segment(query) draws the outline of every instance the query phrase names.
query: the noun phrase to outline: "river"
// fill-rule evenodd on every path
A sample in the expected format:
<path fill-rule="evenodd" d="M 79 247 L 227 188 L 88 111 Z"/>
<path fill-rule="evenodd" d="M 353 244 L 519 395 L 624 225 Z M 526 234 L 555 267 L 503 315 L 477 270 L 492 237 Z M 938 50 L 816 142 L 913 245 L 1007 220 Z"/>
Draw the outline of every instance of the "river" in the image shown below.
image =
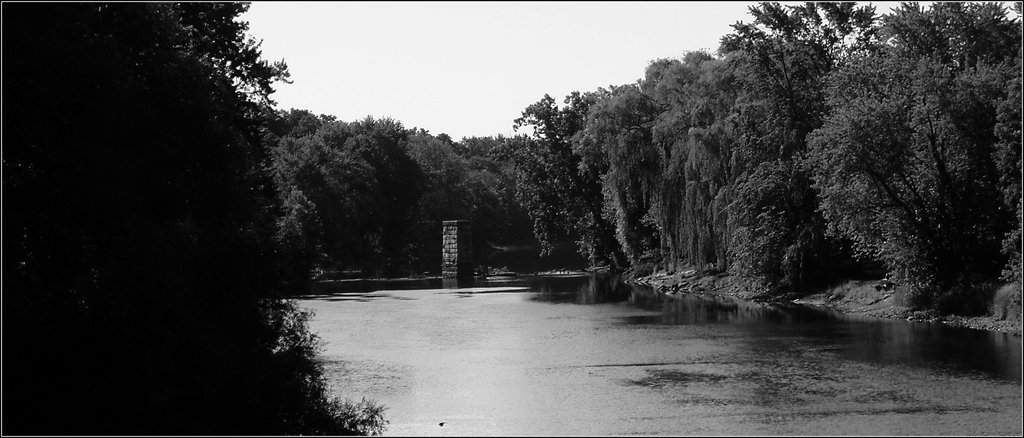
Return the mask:
<path fill-rule="evenodd" d="M 316 312 L 310 326 L 325 342 L 326 375 L 342 396 L 358 399 L 361 395 L 387 405 L 388 435 L 693 435 L 724 434 L 789 435 L 1022 435 L 1022 340 L 1005 334 L 926 323 L 856 317 L 795 305 L 765 305 L 721 297 L 664 295 L 645 287 L 627 285 L 603 275 L 496 278 L 454 285 L 440 280 L 347 281 L 318 283 L 299 305 Z"/>

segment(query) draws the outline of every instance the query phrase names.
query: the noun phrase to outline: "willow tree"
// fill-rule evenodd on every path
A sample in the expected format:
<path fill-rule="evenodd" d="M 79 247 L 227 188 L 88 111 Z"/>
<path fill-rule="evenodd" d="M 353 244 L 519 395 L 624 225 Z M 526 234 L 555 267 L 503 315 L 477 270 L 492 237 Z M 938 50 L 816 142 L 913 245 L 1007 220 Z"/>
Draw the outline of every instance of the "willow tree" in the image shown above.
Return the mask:
<path fill-rule="evenodd" d="M 581 158 L 581 168 L 593 169 L 600 174 L 605 206 L 615 220 L 616 236 L 632 266 L 660 261 L 660 241 L 657 226 L 650 215 L 652 206 L 661 190 L 661 178 L 665 159 L 663 151 L 653 142 L 651 129 L 655 119 L 662 110 L 660 104 L 642 92 L 639 84 L 629 84 L 597 92 L 603 95 L 589 110 L 585 127 L 573 136 L 573 149 Z"/>
<path fill-rule="evenodd" d="M 736 97 L 736 83 L 728 64 L 703 52 L 693 52 L 678 61 L 655 63 L 648 68 L 647 77 L 651 94 L 668 109 L 659 116 L 654 129 L 654 137 L 667 151 L 667 160 L 663 175 L 664 187 L 653 211 L 663 229 L 663 240 L 677 264 L 681 261 L 703 268 L 709 265 L 724 271 L 729 265 L 727 251 L 731 233 L 728 224 L 728 206 L 732 202 L 734 129 L 731 113 Z"/>
<path fill-rule="evenodd" d="M 728 118 L 734 99 L 733 82 L 723 63 L 705 53 L 693 52 L 678 60 L 665 59 L 652 62 L 647 69 L 645 79 L 636 83 L 613 88 L 590 109 L 586 128 L 573 141 L 586 162 L 599 162 L 607 168 L 603 178 L 607 206 L 615 213 L 617 236 L 632 261 L 659 261 L 666 269 L 676 269 L 686 265 L 727 267 L 726 251 L 729 232 L 726 219 L 730 185 L 731 131 Z"/>

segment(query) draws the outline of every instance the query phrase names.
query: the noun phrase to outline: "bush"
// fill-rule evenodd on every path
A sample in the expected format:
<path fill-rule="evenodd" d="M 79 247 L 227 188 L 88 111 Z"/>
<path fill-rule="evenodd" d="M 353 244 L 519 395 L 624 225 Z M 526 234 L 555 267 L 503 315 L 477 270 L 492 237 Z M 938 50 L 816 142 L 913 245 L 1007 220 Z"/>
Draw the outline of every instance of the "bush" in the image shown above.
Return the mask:
<path fill-rule="evenodd" d="M 382 415 L 386 408 L 364 398 L 358 402 L 354 402 L 348 399 L 341 401 L 335 399 L 331 401 L 331 409 L 334 418 L 338 419 L 342 429 L 359 435 L 372 436 L 382 435 L 388 422 Z"/>
<path fill-rule="evenodd" d="M 990 281 L 980 281 L 975 279 L 958 282 L 955 286 L 943 292 L 938 293 L 934 299 L 934 308 L 942 314 L 952 314 L 964 316 L 982 316 L 988 314 L 996 292 L 1000 285 Z"/>

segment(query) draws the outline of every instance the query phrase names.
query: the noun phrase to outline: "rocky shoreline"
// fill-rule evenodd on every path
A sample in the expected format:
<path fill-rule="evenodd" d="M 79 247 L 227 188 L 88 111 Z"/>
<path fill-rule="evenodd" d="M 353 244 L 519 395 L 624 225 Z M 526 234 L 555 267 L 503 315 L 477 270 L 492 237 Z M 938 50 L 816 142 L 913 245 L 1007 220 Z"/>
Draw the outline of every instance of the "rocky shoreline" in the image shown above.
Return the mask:
<path fill-rule="evenodd" d="M 810 294 L 773 294 L 756 280 L 723 274 L 698 273 L 695 269 L 673 273 L 659 272 L 627 281 L 631 283 L 651 287 L 656 291 L 667 295 L 698 294 L 723 295 L 754 302 L 771 303 L 787 302 L 827 308 L 848 314 L 855 314 L 880 318 L 937 323 L 1006 333 L 1019 338 L 1023 335 L 1020 302 L 1012 303 L 1010 311 L 991 309 L 988 315 L 969 317 L 954 315 L 941 315 L 934 311 L 915 311 L 906 305 L 905 290 L 884 280 L 854 280 Z M 1016 289 L 1019 298 L 1020 285 L 1007 285 L 999 291 Z"/>

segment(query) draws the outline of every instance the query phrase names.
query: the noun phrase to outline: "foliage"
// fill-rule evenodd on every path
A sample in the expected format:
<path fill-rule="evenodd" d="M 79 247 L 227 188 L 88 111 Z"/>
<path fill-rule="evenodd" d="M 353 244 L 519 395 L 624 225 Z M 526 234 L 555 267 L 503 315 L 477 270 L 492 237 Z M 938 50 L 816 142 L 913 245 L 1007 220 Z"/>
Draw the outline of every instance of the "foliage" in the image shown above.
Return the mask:
<path fill-rule="evenodd" d="M 938 4 L 927 11 L 909 3 L 878 21 L 873 7 L 844 3 L 811 3 L 787 6 L 765 2 L 750 8 L 752 23 L 736 23 L 733 33 L 724 36 L 718 57 L 699 52 L 652 62 L 640 82 L 569 96 L 561 109 L 548 97 L 527 108 L 515 126 L 533 126 L 533 137 L 516 139 L 521 198 L 530 208 L 538 238 L 546 242 L 580 229 L 600 229 L 594 223 L 574 222 L 598 210 L 615 225 L 615 238 L 632 266 L 660 263 L 663 268 L 711 267 L 760 278 L 776 288 L 807 288 L 821 285 L 860 262 L 883 261 L 894 277 L 933 298 L 974 289 L 955 285 L 992 279 L 993 267 L 1008 260 L 1006 279 L 1020 278 L 1019 23 L 1006 18 L 1006 11 L 997 4 Z M 564 195 L 574 193 L 588 205 L 572 204 Z M 600 180 L 603 197 L 594 196 L 593 180 Z M 927 146 L 930 137 L 941 143 L 933 155 Z M 959 302 L 970 308 L 969 300 L 942 298 L 935 302 Z M 1018 211 L 1017 227 L 1007 212 Z M 1004 256 L 997 249 L 1001 237 Z"/>
<path fill-rule="evenodd" d="M 602 175 L 607 205 L 615 212 L 617 236 L 631 262 L 636 265 L 642 258 L 654 256 L 654 260 L 672 269 L 691 263 L 703 266 L 710 263 L 724 268 L 727 262 L 725 251 L 728 240 L 726 213 L 731 182 L 731 123 L 728 118 L 735 96 L 733 76 L 725 70 L 726 64 L 705 53 L 693 51 L 680 60 L 657 60 L 648 66 L 646 79 L 635 84 L 613 87 L 590 110 L 585 129 L 574 138 L 574 146 L 589 167 L 608 169 Z"/>
<path fill-rule="evenodd" d="M 616 267 L 624 267 L 626 262 L 614 234 L 614 228 L 602 207 L 603 199 L 600 179 L 603 169 L 587 166 L 573 149 L 571 139 L 583 128 L 588 110 L 598 97 L 592 93 L 573 92 L 564 99 L 565 106 L 559 108 L 552 97 L 546 95 L 539 101 L 527 107 L 513 125 L 515 129 L 532 128 L 531 136 L 520 135 L 508 140 L 497 153 L 501 160 L 512 165 L 517 176 L 516 191 L 517 198 L 528 211 L 534 226 L 534 234 L 542 245 L 542 254 L 550 251 L 553 243 L 563 238 L 571 236 L 577 238 L 581 254 L 585 254 L 598 261 L 608 263 Z"/>
<path fill-rule="evenodd" d="M 824 127 L 814 134 L 810 159 L 830 231 L 852 239 L 860 255 L 882 260 L 894 277 L 911 285 L 921 305 L 930 305 L 947 294 L 970 289 L 970 284 L 995 277 L 1001 264 L 1000 237 L 1009 231 L 1014 198 L 1008 170 L 1014 169 L 1013 157 L 1005 155 L 999 170 L 991 158 L 1008 147 L 997 148 L 997 112 L 1009 115 L 1014 111 L 997 105 L 1012 93 L 1012 84 L 1020 80 L 1019 64 L 1009 60 L 1019 53 L 1020 31 L 1005 18 L 992 24 L 994 6 L 937 4 L 928 12 L 906 5 L 886 20 L 890 44 L 852 61 L 831 76 L 828 101 L 832 111 Z M 984 44 L 975 42 L 977 29 L 964 23 L 987 22 Z M 1000 133 L 1013 142 L 1010 124 Z M 1002 31 L 1001 43 L 989 41 Z M 1004 197 L 999 186 L 1001 180 L 1008 196 Z M 1019 151 L 1019 135 L 1014 150 Z"/>
<path fill-rule="evenodd" d="M 430 261 L 429 268 L 435 270 L 440 266 L 441 242 L 439 232 L 443 220 L 467 219 L 471 221 L 474 253 L 482 255 L 489 243 L 500 238 L 504 230 L 501 222 L 509 213 L 505 211 L 506 206 L 498 192 L 500 169 L 496 168 L 482 150 L 470 150 L 452 142 L 445 136 L 435 137 L 421 130 L 410 139 L 411 154 L 427 176 L 424 195 L 419 205 L 418 221 L 420 257 Z M 477 139 L 478 143 L 485 140 Z"/>
<path fill-rule="evenodd" d="M 304 110 L 274 111 L 273 83 L 289 79 L 284 62 L 266 62 L 238 16 L 249 6 L 242 3 L 4 5 L 3 295 L 5 432 L 68 434 L 380 434 L 386 425 L 382 405 L 333 398 L 317 356 L 322 344 L 308 329 L 310 314 L 277 297 L 303 292 L 314 268 L 360 269 L 367 275 L 398 275 L 428 265 L 439 269 L 439 220 L 470 218 L 478 251 L 495 242 L 516 242 L 529 227 L 546 250 L 569 237 L 593 260 L 640 272 L 693 265 L 759 277 L 781 288 L 805 288 L 825 283 L 850 256 L 884 263 L 894 280 L 912 286 L 918 305 L 967 314 L 983 312 L 997 278 L 1021 281 L 1021 25 L 1001 5 L 989 3 L 906 4 L 877 21 L 873 8 L 846 3 L 762 4 L 749 8 L 754 21 L 735 25 L 716 55 L 699 52 L 653 61 L 638 82 L 568 96 L 560 106 L 547 94 L 513 122 L 520 135 L 454 140 L 386 118 L 346 122 Z"/>
<path fill-rule="evenodd" d="M 383 416 L 384 407 L 364 398 L 357 403 L 350 400 L 336 401 L 332 402 L 331 410 L 336 417 L 340 417 L 342 426 L 341 431 L 327 434 L 338 434 L 350 432 L 357 435 L 372 436 L 378 436 L 382 434 L 389 422 Z"/>
<path fill-rule="evenodd" d="M 346 123 L 324 121 L 311 133 L 297 138 L 288 133 L 271 150 L 271 164 L 282 210 L 277 226 L 277 239 L 293 270 L 290 274 L 292 281 L 299 284 L 308 277 L 313 264 L 322 264 L 326 258 L 334 257 L 341 261 L 354 263 L 369 257 L 364 230 L 373 221 L 365 212 L 380 203 L 379 189 L 370 164 L 354 151 L 343 147 L 344 140 L 349 136 Z"/>
<path fill-rule="evenodd" d="M 485 230 L 486 234 L 474 234 L 474 239 L 484 239 L 496 243 L 533 243 L 532 225 L 527 211 L 515 198 L 515 174 L 512 166 L 498 159 L 498 152 L 507 139 L 500 135 L 492 137 L 476 137 L 464 138 L 459 142 L 454 144 L 456 153 L 466 159 L 470 178 L 476 181 L 479 187 L 485 187 L 497 199 L 489 198 L 489 202 L 496 202 L 495 207 L 481 210 L 484 214 L 474 215 L 474 229 Z"/>
<path fill-rule="evenodd" d="M 246 24 L 236 21 L 246 4 L 90 4 L 4 4 L 3 22 L 4 153 L 3 158 L 3 329 L 4 433 L 23 434 L 282 434 L 355 432 L 332 410 L 304 313 L 276 297 L 284 291 L 275 240 L 274 184 L 265 170 L 264 117 L 271 112 L 271 83 L 288 76 L 283 64 L 261 61 L 257 43 L 245 37 Z M 296 193 L 292 216 L 302 216 L 309 203 Z M 302 236 L 306 229 L 291 227 L 285 234 Z"/>
<path fill-rule="evenodd" d="M 274 133 L 268 137 L 277 144 L 272 150 L 272 166 L 282 212 L 277 225 L 277 237 L 291 266 L 290 277 L 297 284 L 309 279 L 310 269 L 359 269 L 368 275 L 392 275 L 439 271 L 441 220 L 470 219 L 473 225 L 474 247 L 484 252 L 491 242 L 508 241 L 516 221 L 522 222 L 526 214 L 511 195 L 512 178 L 510 169 L 490 157 L 490 151 L 502 143 L 503 139 L 481 138 L 468 139 L 466 145 L 454 143 L 444 134 L 434 136 L 421 129 L 406 129 L 392 119 L 376 120 L 371 118 L 349 123 L 338 121 L 327 115 L 316 116 L 304 109 L 279 113 L 271 126 Z"/>
<path fill-rule="evenodd" d="M 736 134 L 738 138 L 734 167 L 737 193 L 730 209 L 729 226 L 737 237 L 730 242 L 730 252 L 735 259 L 737 273 L 763 277 L 779 285 L 800 288 L 824 283 L 842 255 L 838 250 L 842 246 L 824 237 L 824 221 L 818 211 L 816 195 L 801 161 L 807 148 L 806 136 L 821 125 L 826 110 L 824 94 L 826 76 L 848 57 L 868 50 L 876 35 L 873 7 L 857 7 L 851 3 L 808 3 L 797 6 L 782 6 L 776 3 L 763 3 L 749 10 L 755 22 L 734 25 L 735 32 L 723 38 L 720 50 L 734 66 L 741 90 L 735 108 Z"/>
<path fill-rule="evenodd" d="M 998 102 L 996 110 L 996 123 L 994 129 L 997 140 L 993 152 L 993 157 L 999 177 L 999 184 L 1005 206 L 1012 212 L 1016 212 L 1016 227 L 1011 225 L 1003 240 L 1003 252 L 1008 258 L 1003 274 L 1003 280 L 1014 281 L 1018 284 L 1024 283 L 1022 279 L 1022 227 L 1024 227 L 1024 205 L 1021 194 L 1021 182 L 1022 168 L 1021 147 L 1022 143 L 1021 126 L 1022 79 L 1020 74 L 1006 81 L 1005 98 Z M 1021 52 L 1018 52 L 1014 70 L 1019 73 L 1022 69 Z"/>
<path fill-rule="evenodd" d="M 645 219 L 657 192 L 664 154 L 653 143 L 651 125 L 660 108 L 651 98 L 641 93 L 636 84 L 614 87 L 609 91 L 599 90 L 603 97 L 596 101 L 590 109 L 585 127 L 572 137 L 574 152 L 581 157 L 580 167 L 600 175 L 605 202 L 614 212 L 616 236 L 631 265 L 636 265 L 645 255 L 656 254 L 660 248 L 659 235 L 653 223 Z"/>
<path fill-rule="evenodd" d="M 653 129 L 655 137 L 668 151 L 664 179 L 665 186 L 652 213 L 658 220 L 666 247 L 671 249 L 670 259 L 677 266 L 684 262 L 701 267 L 711 264 L 723 271 L 729 267 L 728 247 L 731 236 L 728 208 L 733 198 L 735 128 L 731 112 L 736 100 L 737 86 L 736 78 L 728 63 L 701 52 L 691 52 L 680 61 L 653 63 L 648 67 L 645 86 L 668 109 L 660 115 Z"/>
<path fill-rule="evenodd" d="M 1006 261 L 1005 279 L 1020 278 L 1020 29 L 997 4 L 937 4 L 927 11 L 909 3 L 878 21 L 873 7 L 844 3 L 811 3 L 787 6 L 763 2 L 751 8 L 752 23 L 739 23 L 723 38 L 718 57 L 699 52 L 652 62 L 640 82 L 569 95 L 560 109 L 549 95 L 526 109 L 515 127 L 533 127 L 532 135 L 511 139 L 503 152 L 519 173 L 518 194 L 534 221 L 535 234 L 543 243 L 586 231 L 600 235 L 602 217 L 614 226 L 616 240 L 630 265 L 678 269 L 683 266 L 711 267 L 760 278 L 777 289 L 821 286 L 857 262 L 882 261 L 897 278 L 944 307 L 953 302 L 969 308 L 972 288 L 963 283 L 991 280 L 994 266 Z M 935 155 L 929 152 L 928 139 L 939 141 Z M 1004 256 L 997 249 L 1001 237 Z"/>
<path fill-rule="evenodd" d="M 336 264 L 360 268 L 366 273 L 393 275 L 408 263 L 412 250 L 410 242 L 416 219 L 416 207 L 423 190 L 423 173 L 409 153 L 408 138 L 411 133 L 395 120 L 369 118 L 349 123 L 307 114 L 298 117 L 284 115 L 295 121 L 293 131 L 285 131 L 274 148 L 272 166 L 279 190 L 279 198 L 286 213 L 279 224 L 279 239 L 290 239 L 304 266 Z M 311 230 L 302 234 L 293 230 Z M 281 125 L 290 126 L 286 119 Z"/>

